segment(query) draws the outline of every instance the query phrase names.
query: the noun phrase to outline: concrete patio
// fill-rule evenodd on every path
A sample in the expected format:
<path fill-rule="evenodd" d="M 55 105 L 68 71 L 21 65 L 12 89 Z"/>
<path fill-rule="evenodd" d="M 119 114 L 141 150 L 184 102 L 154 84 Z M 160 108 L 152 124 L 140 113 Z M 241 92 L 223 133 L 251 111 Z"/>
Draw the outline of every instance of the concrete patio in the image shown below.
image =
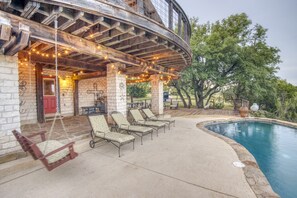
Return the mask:
<path fill-rule="evenodd" d="M 7 197 L 119 197 L 255 197 L 254 193 L 247 182 L 242 169 L 234 167 L 232 163 L 239 160 L 236 153 L 227 143 L 196 128 L 198 122 L 216 118 L 221 119 L 230 118 L 227 116 L 192 116 L 176 118 L 176 127 L 165 133 L 160 133 L 158 138 L 154 133 L 154 139 L 152 142 L 149 137 L 144 138 L 144 144 L 142 147 L 138 138 L 136 142 L 136 147 L 133 152 L 132 145 L 127 145 L 122 148 L 122 157 L 118 158 L 116 148 L 109 144 L 103 142 L 92 150 L 88 149 L 80 154 L 78 158 L 62 166 L 51 172 L 49 172 L 38 163 L 38 167 L 33 168 L 31 172 L 18 173 L 15 177 L 0 178 L 0 197 Z M 87 140 L 85 140 L 86 147 Z"/>

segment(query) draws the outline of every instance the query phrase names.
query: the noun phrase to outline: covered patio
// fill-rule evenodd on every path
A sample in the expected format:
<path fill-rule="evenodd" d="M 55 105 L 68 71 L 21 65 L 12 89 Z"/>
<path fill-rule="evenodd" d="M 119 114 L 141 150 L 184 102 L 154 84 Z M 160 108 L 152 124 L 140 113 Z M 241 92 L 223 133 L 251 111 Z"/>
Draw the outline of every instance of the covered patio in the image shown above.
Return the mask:
<path fill-rule="evenodd" d="M 111 112 L 117 111 L 127 115 L 126 87 L 128 83 L 150 82 L 152 99 L 150 105 L 153 112 L 159 114 L 163 114 L 163 84 L 179 77 L 179 72 L 191 63 L 192 56 L 189 44 L 191 29 L 188 18 L 178 3 L 173 0 L 169 2 L 165 1 L 169 12 L 165 15 L 166 23 L 159 17 L 157 8 L 149 1 L 119 1 L 115 0 L 107 1 L 76 1 L 72 0 L 58 1 L 31 0 L 27 1 L 12 0 L 0 3 L 0 46 L 3 53 L 0 57 L 0 81 L 1 85 L 0 96 L 3 101 L 0 110 L 2 116 L 1 123 L 0 140 L 3 144 L 0 148 L 0 157 L 16 152 L 21 149 L 10 131 L 17 129 L 25 134 L 43 128 L 39 126 L 34 128 L 38 122 L 45 130 L 49 131 L 51 121 L 56 114 L 61 115 L 63 121 L 67 122 L 68 133 L 75 138 L 79 132 L 80 135 L 89 130 L 84 119 L 79 116 L 95 112 L 107 115 L 108 119 Z M 63 138 L 58 126 L 53 132 L 58 140 Z"/>
<path fill-rule="evenodd" d="M 120 159 L 115 155 L 116 150 L 112 145 L 103 143 L 99 145 L 94 149 L 90 150 L 87 143 L 81 142 L 76 146 L 78 150 L 83 151 L 78 158 L 49 173 L 45 168 L 41 166 L 40 162 L 36 162 L 31 168 L 24 170 L 16 174 L 11 174 L 0 179 L 0 193 L 5 195 L 5 197 L 18 197 L 22 196 L 33 197 L 94 197 L 103 195 L 106 197 L 158 197 L 257 197 L 247 182 L 242 169 L 234 167 L 232 163 L 239 160 L 234 150 L 222 140 L 206 133 L 195 127 L 197 123 L 214 118 L 214 116 L 192 116 L 192 118 L 176 117 L 176 126 L 172 130 L 160 135 L 152 141 L 147 137 L 142 147 L 137 139 L 136 148 L 133 152 L 129 146 L 123 147 L 123 154 Z M 216 119 L 227 119 L 231 116 L 215 116 Z M 22 188 L 15 188 L 15 186 L 22 186 Z M 4 170 L 2 165 L 2 169 L 1 174 Z"/>

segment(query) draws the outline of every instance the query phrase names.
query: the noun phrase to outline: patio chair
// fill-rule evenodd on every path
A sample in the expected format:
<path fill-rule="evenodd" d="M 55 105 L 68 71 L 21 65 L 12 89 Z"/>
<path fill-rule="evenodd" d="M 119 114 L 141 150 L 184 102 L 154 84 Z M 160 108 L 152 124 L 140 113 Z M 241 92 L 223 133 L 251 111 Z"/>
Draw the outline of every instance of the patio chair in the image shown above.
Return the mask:
<path fill-rule="evenodd" d="M 74 150 L 73 148 L 74 142 L 72 142 L 67 144 L 63 144 L 58 141 L 54 140 L 46 140 L 45 135 L 46 132 L 44 131 L 27 136 L 22 135 L 22 134 L 15 130 L 11 132 L 14 134 L 14 135 L 16 139 L 20 144 L 22 148 L 25 152 L 29 152 L 33 158 L 35 160 L 39 159 L 47 169 L 49 171 L 50 171 L 70 160 L 71 160 L 78 156 L 78 155 Z M 28 138 L 31 138 L 36 136 L 40 136 L 42 142 L 38 143 L 35 143 Z"/>
<path fill-rule="evenodd" d="M 166 115 L 162 115 L 161 117 L 161 115 L 157 116 L 149 109 L 142 109 L 143 112 L 147 119 L 150 120 L 164 122 L 169 123 L 168 125 L 170 130 L 170 126 L 172 123 L 175 127 L 175 120 L 169 117 L 167 118 L 166 119 Z"/>
<path fill-rule="evenodd" d="M 129 133 L 132 133 L 140 137 L 141 139 L 141 145 L 143 145 L 143 136 L 150 134 L 151 134 L 151 139 L 153 139 L 153 128 L 141 126 L 131 125 L 128 121 L 124 116 L 122 113 L 118 112 L 113 112 L 110 114 L 112 118 L 116 124 L 119 130 L 121 131 L 125 131 Z"/>
<path fill-rule="evenodd" d="M 119 149 L 118 150 L 119 157 L 121 156 L 120 152 L 121 146 L 122 146 L 129 143 L 133 143 L 133 151 L 134 149 L 134 145 L 135 137 L 131 135 L 118 133 L 119 132 L 111 132 L 110 128 L 109 128 L 105 118 L 104 115 L 96 115 L 92 116 L 88 116 L 88 118 L 92 128 L 91 135 L 92 139 L 89 144 L 91 148 L 94 148 L 96 143 L 98 143 L 101 138 L 102 139 L 108 142 L 109 142 Z M 96 141 L 96 138 L 100 139 Z"/>
<path fill-rule="evenodd" d="M 138 109 L 134 109 L 129 111 L 133 118 L 136 125 L 137 124 L 139 125 L 151 127 L 155 129 L 157 133 L 157 137 L 158 135 L 158 133 L 159 129 L 164 128 L 164 132 L 165 134 L 166 123 L 157 121 L 146 121 L 143 117 Z"/>
<path fill-rule="evenodd" d="M 178 101 L 172 101 L 169 107 L 171 108 L 169 109 L 178 109 Z"/>

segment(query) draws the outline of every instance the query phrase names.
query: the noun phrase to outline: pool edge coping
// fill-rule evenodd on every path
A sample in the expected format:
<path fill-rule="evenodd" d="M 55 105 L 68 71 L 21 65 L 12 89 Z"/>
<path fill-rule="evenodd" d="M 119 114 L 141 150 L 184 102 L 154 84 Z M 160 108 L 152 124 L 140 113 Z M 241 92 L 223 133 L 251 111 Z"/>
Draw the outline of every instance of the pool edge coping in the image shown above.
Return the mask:
<path fill-rule="evenodd" d="M 200 122 L 196 126 L 203 131 L 226 142 L 235 152 L 238 156 L 239 160 L 245 164 L 243 171 L 247 182 L 257 197 L 270 197 L 268 198 L 276 197 L 280 197 L 272 188 L 266 177 L 262 171 L 259 167 L 256 160 L 252 154 L 242 145 L 232 139 L 214 132 L 207 129 L 205 126 L 211 124 L 216 124 L 232 122 L 237 121 L 256 121 L 266 123 L 272 123 L 281 125 L 294 128 L 297 128 L 297 124 L 285 121 L 275 119 L 263 118 L 250 117 L 248 118 L 236 118 L 220 119 L 216 119 Z"/>

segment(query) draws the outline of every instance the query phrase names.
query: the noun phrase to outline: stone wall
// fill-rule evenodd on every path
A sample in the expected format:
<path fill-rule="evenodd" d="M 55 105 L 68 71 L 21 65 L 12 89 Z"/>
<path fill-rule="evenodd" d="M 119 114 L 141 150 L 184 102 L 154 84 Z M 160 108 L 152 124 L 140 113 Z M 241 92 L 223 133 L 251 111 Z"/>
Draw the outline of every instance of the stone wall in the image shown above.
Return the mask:
<path fill-rule="evenodd" d="M 96 90 L 101 90 L 104 92 L 103 95 L 106 96 L 107 92 L 107 86 L 106 77 L 103 77 L 99 78 L 95 78 L 83 80 L 80 80 L 78 84 L 79 98 L 79 104 L 80 114 L 81 112 L 81 107 L 88 106 L 93 106 L 94 104 L 94 94 L 88 93 L 88 90 L 93 90 L 98 89 Z"/>
<path fill-rule="evenodd" d="M 107 67 L 107 98 L 108 104 L 107 108 L 108 114 L 114 111 L 120 112 L 124 114 L 126 116 L 127 112 L 126 83 L 126 75 L 122 74 L 119 72 L 119 68 L 124 66 L 118 63 L 114 64 L 108 64 Z M 113 120 L 109 118 L 109 121 Z"/>
<path fill-rule="evenodd" d="M 15 55 L 14 57 L 0 55 L 0 115 L 0 156 L 20 149 L 20 147 L 17 143 L 11 131 L 15 129 L 20 131 L 20 123 L 19 100 L 19 86 L 18 79 L 19 81 L 18 63 L 18 59 Z"/>
<path fill-rule="evenodd" d="M 151 105 L 152 111 L 156 114 L 163 114 L 164 107 L 163 100 L 163 81 L 160 80 L 160 75 L 152 75 L 151 78 L 151 88 L 152 100 Z"/>
<path fill-rule="evenodd" d="M 28 62 L 19 62 L 18 67 L 19 65 L 19 92 L 20 106 L 21 124 L 36 123 L 37 118 L 36 107 L 36 81 L 35 68 L 34 70 L 35 65 L 27 63 Z"/>

